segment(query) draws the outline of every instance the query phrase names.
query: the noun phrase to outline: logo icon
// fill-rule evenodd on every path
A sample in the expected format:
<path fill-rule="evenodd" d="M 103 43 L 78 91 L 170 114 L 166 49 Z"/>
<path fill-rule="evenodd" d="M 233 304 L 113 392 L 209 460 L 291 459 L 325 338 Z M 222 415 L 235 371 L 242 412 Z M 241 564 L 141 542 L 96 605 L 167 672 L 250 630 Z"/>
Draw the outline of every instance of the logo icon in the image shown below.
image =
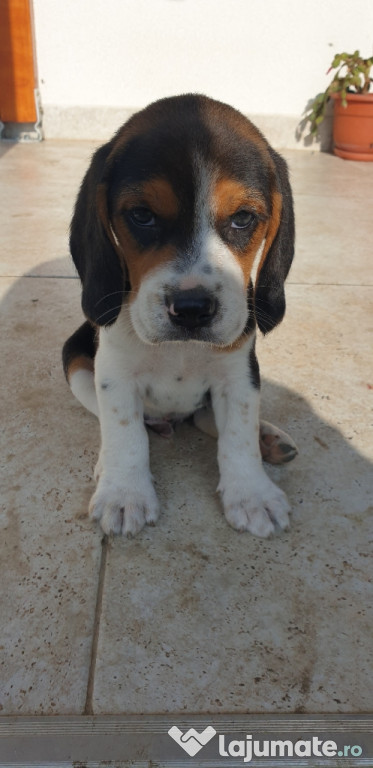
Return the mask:
<path fill-rule="evenodd" d="M 191 757 L 195 756 L 213 737 L 216 733 L 215 729 L 209 725 L 201 734 L 193 728 L 189 729 L 185 734 L 176 726 L 172 726 L 168 732 L 168 733 L 187 753 Z"/>

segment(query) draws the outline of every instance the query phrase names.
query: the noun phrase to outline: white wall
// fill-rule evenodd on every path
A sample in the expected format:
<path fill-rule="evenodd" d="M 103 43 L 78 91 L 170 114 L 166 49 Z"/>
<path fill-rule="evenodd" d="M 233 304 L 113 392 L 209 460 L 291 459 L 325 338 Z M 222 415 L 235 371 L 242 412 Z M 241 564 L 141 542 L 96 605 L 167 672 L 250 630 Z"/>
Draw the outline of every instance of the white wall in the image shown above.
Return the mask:
<path fill-rule="evenodd" d="M 373 54 L 373 0 L 218 0 L 33 0 L 37 59 L 46 136 L 75 136 L 100 139 L 109 136 L 130 112 L 160 97 L 185 92 L 198 91 L 228 102 L 254 118 L 259 125 L 273 135 L 272 140 L 278 146 L 296 146 L 294 132 L 308 100 L 325 88 L 328 81 L 325 73 L 336 51 L 360 49 L 365 56 Z"/>

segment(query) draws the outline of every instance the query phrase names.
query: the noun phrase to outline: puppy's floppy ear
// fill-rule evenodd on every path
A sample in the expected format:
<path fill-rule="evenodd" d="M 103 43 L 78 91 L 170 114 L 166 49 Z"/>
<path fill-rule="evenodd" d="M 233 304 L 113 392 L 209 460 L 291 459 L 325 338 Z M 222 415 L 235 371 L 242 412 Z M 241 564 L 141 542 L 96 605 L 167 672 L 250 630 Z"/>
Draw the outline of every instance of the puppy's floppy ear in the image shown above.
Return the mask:
<path fill-rule="evenodd" d="M 90 166 L 83 180 L 76 204 L 70 231 L 70 248 L 72 257 L 82 282 L 82 308 L 88 319 L 99 325 L 110 325 L 115 321 L 120 311 L 125 289 L 125 275 L 119 259 L 110 225 L 107 204 L 108 181 L 106 177 L 106 161 L 112 148 L 112 141 L 99 149 L 94 155 Z"/>
<path fill-rule="evenodd" d="M 285 311 L 285 302 L 284 283 L 290 268 L 294 253 L 295 230 L 292 194 L 288 174 L 287 165 L 283 158 L 270 148 L 271 157 L 274 163 L 275 170 L 272 194 L 272 207 L 271 218 L 261 259 L 258 269 L 254 301 L 258 328 L 265 334 L 273 329 L 283 318 Z"/>

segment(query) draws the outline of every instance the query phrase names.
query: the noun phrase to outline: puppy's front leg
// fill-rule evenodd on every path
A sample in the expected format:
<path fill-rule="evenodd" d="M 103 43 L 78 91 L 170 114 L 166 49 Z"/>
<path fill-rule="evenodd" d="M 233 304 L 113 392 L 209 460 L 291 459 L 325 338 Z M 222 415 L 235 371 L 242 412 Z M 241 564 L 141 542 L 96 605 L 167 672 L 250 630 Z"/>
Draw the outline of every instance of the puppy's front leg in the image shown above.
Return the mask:
<path fill-rule="evenodd" d="M 128 536 L 135 536 L 145 524 L 155 524 L 159 513 L 159 505 L 150 474 L 148 437 L 143 421 L 143 406 L 134 384 L 115 364 L 105 365 L 105 354 L 98 351 L 95 363 L 95 377 L 101 432 L 101 450 L 96 475 L 98 479 L 97 489 L 90 502 L 89 513 L 92 518 L 99 520 L 105 533 L 121 533 Z"/>
<path fill-rule="evenodd" d="M 259 391 L 250 381 L 247 356 L 242 349 L 230 354 L 229 366 L 216 387 L 212 389 L 212 402 L 218 433 L 218 460 L 220 472 L 220 482 L 218 488 L 221 494 L 225 515 L 231 526 L 241 531 L 247 530 L 257 536 L 267 537 L 274 532 L 276 526 L 284 530 L 289 524 L 288 513 L 290 509 L 286 496 L 269 478 L 263 468 L 260 455 L 258 434 L 259 430 Z"/>

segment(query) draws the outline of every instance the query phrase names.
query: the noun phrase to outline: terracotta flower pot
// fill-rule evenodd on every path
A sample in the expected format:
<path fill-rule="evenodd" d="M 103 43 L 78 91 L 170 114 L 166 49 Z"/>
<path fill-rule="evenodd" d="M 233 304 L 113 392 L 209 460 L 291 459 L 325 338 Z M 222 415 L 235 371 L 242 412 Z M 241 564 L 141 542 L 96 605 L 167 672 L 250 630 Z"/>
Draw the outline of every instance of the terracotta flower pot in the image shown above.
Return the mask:
<path fill-rule="evenodd" d="M 333 131 L 334 151 L 336 155 L 345 159 L 368 161 L 373 161 L 373 93 L 367 94 L 347 94 L 347 107 L 343 107 L 340 95 L 335 93 L 332 97 L 334 102 L 334 114 Z"/>

